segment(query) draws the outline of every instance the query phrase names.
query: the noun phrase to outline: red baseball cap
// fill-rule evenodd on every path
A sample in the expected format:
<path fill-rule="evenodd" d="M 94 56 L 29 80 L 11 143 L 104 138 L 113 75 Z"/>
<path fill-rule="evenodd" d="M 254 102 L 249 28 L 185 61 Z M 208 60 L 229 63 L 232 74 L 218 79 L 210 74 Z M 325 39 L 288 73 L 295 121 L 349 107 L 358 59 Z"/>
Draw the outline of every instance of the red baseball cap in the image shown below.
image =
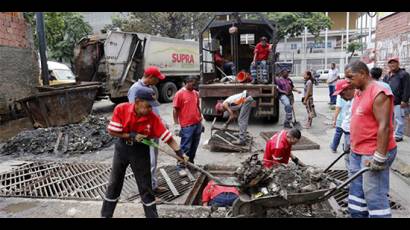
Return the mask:
<path fill-rule="evenodd" d="M 153 76 L 161 80 L 164 80 L 165 78 L 165 77 L 160 71 L 158 67 L 154 66 L 150 66 L 144 70 L 144 75 L 149 76 Z"/>
<path fill-rule="evenodd" d="M 392 60 L 393 61 L 399 62 L 399 57 L 397 56 L 392 56 L 394 57 L 390 57 L 388 60 L 388 62 L 389 64 Z"/>
<path fill-rule="evenodd" d="M 223 102 L 219 101 L 215 106 L 215 109 L 218 114 L 222 113 L 224 111 Z"/>
<path fill-rule="evenodd" d="M 336 82 L 335 91 L 333 94 L 333 96 L 339 95 L 342 91 L 350 86 L 350 84 L 347 80 L 343 79 L 341 80 L 339 80 Z"/>

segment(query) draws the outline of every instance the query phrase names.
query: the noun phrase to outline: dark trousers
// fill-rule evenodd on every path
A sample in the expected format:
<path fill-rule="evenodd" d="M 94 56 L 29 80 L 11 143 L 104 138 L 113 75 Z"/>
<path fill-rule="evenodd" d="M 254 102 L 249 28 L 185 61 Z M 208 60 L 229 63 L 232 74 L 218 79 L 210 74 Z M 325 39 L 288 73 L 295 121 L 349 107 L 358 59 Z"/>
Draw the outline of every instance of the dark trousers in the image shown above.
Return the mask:
<path fill-rule="evenodd" d="M 213 199 L 209 202 L 209 206 L 223 207 L 227 207 L 232 206 L 233 202 L 238 198 L 238 195 L 234 193 L 228 192 L 230 193 L 224 192 L 218 195 Z"/>
<path fill-rule="evenodd" d="M 152 188 L 150 166 L 150 154 L 149 146 L 139 143 L 134 142 L 133 145 L 127 145 L 124 140 L 120 139 L 115 145 L 115 149 L 111 174 L 110 179 L 104 199 L 101 214 L 102 217 L 112 217 L 117 203 L 120 197 L 121 192 L 127 167 L 130 165 L 135 177 L 139 192 L 142 202 L 146 218 L 157 218 L 158 216 L 156 207 L 155 198 Z"/>

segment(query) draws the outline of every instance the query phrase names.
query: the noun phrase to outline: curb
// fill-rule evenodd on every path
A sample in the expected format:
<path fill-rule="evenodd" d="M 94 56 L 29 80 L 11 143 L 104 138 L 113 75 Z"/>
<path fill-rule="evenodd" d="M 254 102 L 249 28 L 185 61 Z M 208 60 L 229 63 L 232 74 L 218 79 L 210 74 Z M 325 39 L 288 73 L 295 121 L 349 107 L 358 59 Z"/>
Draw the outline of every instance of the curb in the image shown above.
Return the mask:
<path fill-rule="evenodd" d="M 403 176 L 410 179 L 410 164 L 408 164 L 400 159 L 401 158 L 396 157 L 396 158 L 393 163 L 391 167 L 391 169 L 397 172 Z"/>

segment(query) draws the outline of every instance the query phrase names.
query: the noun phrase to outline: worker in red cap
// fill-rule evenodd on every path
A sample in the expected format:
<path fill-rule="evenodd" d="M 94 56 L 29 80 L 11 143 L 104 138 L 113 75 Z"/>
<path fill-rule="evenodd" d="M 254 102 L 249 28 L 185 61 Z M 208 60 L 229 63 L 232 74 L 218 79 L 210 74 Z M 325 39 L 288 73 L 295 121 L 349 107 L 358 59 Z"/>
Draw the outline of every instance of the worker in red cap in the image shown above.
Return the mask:
<path fill-rule="evenodd" d="M 406 72 L 404 68 L 400 68 L 399 57 L 395 56 L 388 59 L 388 65 L 389 71 L 387 75 L 383 79 L 383 81 L 389 84 L 392 91 L 394 95 L 394 117 L 396 125 L 394 134 L 396 142 L 399 142 L 403 140 L 404 132 L 404 118 L 406 114 L 409 110 L 410 88 L 410 76 L 408 72 Z"/>
<path fill-rule="evenodd" d="M 128 92 L 128 101 L 132 104 L 135 100 L 138 93 L 143 92 L 147 95 L 151 95 L 151 98 L 145 98 L 152 108 L 152 111 L 158 116 L 160 117 L 158 107 L 160 105 L 157 100 L 157 96 L 153 88 L 160 80 L 164 80 L 165 76 L 161 73 L 159 68 L 155 66 L 150 66 L 145 69 L 143 77 L 131 86 Z M 167 187 L 158 186 L 158 182 L 156 173 L 157 163 L 158 149 L 151 147 L 150 149 L 151 161 L 151 165 L 152 185 L 154 192 L 158 194 L 168 191 Z M 158 139 L 154 139 L 155 142 L 158 143 Z M 166 123 L 163 121 L 164 125 Z"/>
<path fill-rule="evenodd" d="M 115 144 L 114 154 L 110 179 L 108 185 L 105 195 L 103 197 L 103 205 L 101 211 L 101 216 L 107 218 L 112 217 L 117 203 L 120 197 L 126 171 L 129 165 L 130 165 L 134 175 L 146 218 L 157 218 L 158 216 L 154 194 L 152 190 L 150 163 L 149 146 L 140 142 L 145 138 L 159 138 L 170 146 L 177 155 L 183 158 L 185 164 L 188 159 L 174 139 L 171 132 L 165 126 L 161 121 L 159 117 L 152 112 L 152 106 L 149 101 L 150 95 L 143 91 L 138 91 L 135 95 L 136 99 L 133 103 L 121 103 L 115 107 L 111 120 L 106 129 L 110 135 L 118 138 Z"/>
<path fill-rule="evenodd" d="M 220 101 L 216 104 L 215 109 L 217 114 L 223 115 L 224 117 L 229 115 L 228 121 L 224 124 L 224 129 L 227 129 L 229 124 L 235 119 L 238 118 L 239 132 L 239 141 L 234 141 L 231 143 L 238 145 L 246 145 L 246 136 L 247 128 L 251 111 L 251 107 L 254 100 L 252 96 L 248 95 L 247 90 L 244 90 L 242 93 L 236 94 L 229 97 L 222 102 Z M 237 115 L 239 110 L 239 116 Z"/>

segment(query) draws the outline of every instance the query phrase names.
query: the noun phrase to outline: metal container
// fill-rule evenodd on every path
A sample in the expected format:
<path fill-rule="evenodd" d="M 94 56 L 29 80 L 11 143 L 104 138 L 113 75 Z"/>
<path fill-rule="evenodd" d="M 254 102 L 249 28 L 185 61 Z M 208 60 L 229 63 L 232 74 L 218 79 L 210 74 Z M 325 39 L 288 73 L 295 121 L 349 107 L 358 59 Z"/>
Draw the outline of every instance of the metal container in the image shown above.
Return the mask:
<path fill-rule="evenodd" d="M 95 83 L 84 83 L 86 84 L 69 85 L 65 86 L 61 85 L 58 87 L 39 87 L 39 93 L 19 100 L 32 122 L 35 128 L 42 127 L 62 126 L 65 125 L 79 122 L 89 115 L 92 109 L 93 103 L 100 85 Z"/>

